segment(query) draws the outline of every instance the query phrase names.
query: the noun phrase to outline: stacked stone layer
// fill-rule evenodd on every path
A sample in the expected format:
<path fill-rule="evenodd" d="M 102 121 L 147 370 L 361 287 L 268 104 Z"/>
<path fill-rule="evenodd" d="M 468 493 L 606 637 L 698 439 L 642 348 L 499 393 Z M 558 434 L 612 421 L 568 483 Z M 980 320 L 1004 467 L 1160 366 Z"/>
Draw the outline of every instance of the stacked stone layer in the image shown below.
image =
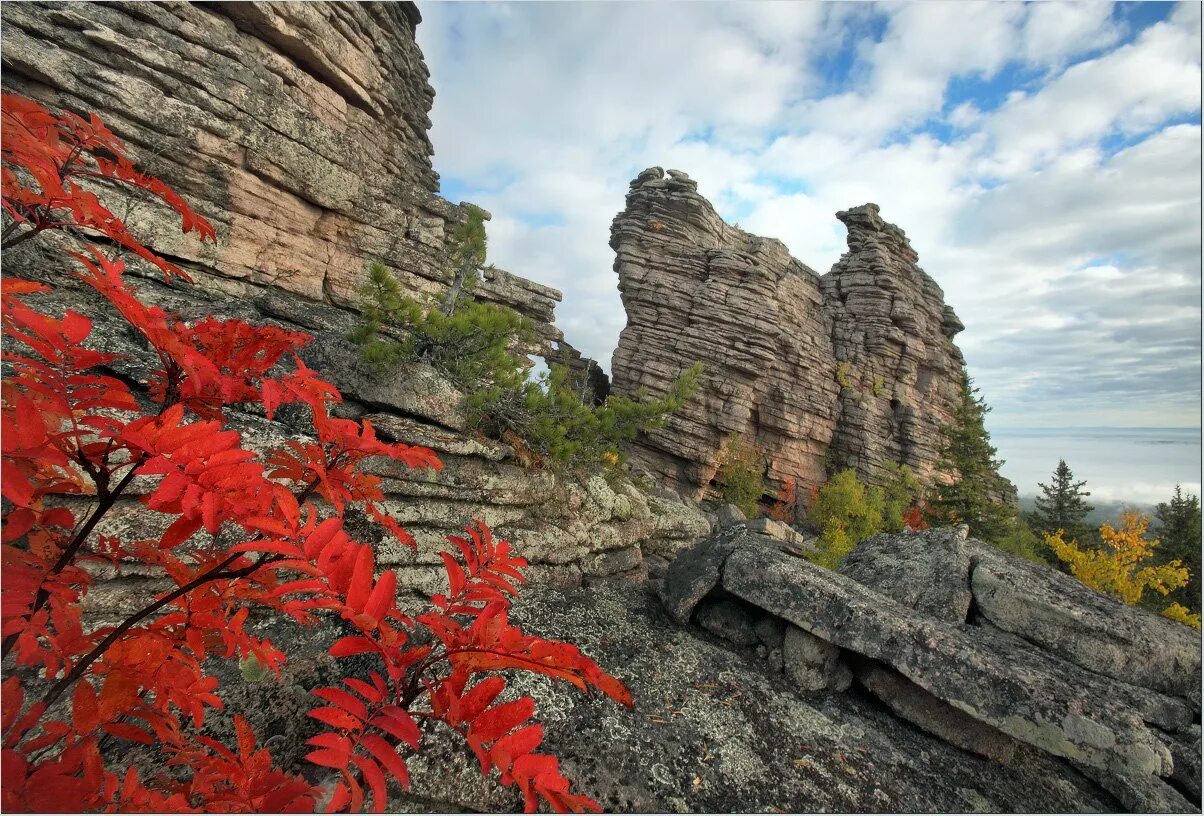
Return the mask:
<path fill-rule="evenodd" d="M 901 718 L 965 750 L 1010 766 L 1024 750 L 1034 749 L 1062 759 L 1115 796 L 1128 811 L 1194 812 L 1199 810 L 1200 641 L 1196 631 L 1146 610 L 1124 605 L 1051 568 L 1023 561 L 967 537 L 967 528 L 930 530 L 920 534 L 879 535 L 859 543 L 836 572 L 812 564 L 773 540 L 736 523 L 685 551 L 671 564 L 660 592 L 667 612 L 681 625 L 693 621 L 742 650 L 762 640 L 756 656 L 766 658 L 770 672 L 783 673 L 803 695 L 846 691 L 853 677 Z"/>
<path fill-rule="evenodd" d="M 205 285 L 232 298 L 250 298 L 274 288 L 311 300 L 354 307 L 370 259 L 384 262 L 411 294 L 438 296 L 451 279 L 442 257 L 451 231 L 467 216 L 463 208 L 440 198 L 428 132 L 434 92 L 413 32 L 421 17 L 413 3 L 91 3 L 39 2 L 12 5 L 4 11 L 3 87 L 54 108 L 96 113 L 127 144 L 141 167 L 179 191 L 218 230 L 218 244 L 203 244 L 180 234 L 173 212 L 131 201 L 129 224 L 159 251 L 181 260 Z M 488 274 L 477 291 L 479 297 L 510 306 L 533 320 L 549 342 L 561 337 L 551 323 L 560 292 L 500 270 Z"/>
<path fill-rule="evenodd" d="M 651 168 L 633 180 L 625 208 L 614 220 L 611 239 L 620 291 L 629 317 L 612 361 L 615 390 L 662 392 L 670 378 L 697 360 L 707 367 L 699 393 L 665 428 L 640 438 L 632 452 L 637 463 L 696 497 L 708 495 L 727 446 L 735 436 L 754 442 L 764 455 L 769 486 L 776 487 L 789 477 L 802 489 L 820 484 L 833 467 L 854 467 L 862 478 L 876 480 L 887 463 L 905 463 L 927 480 L 934 474 L 941 431 L 960 395 L 962 356 L 951 340 L 962 327 L 938 285 L 916 263 L 918 257 L 899 228 L 883 221 L 872 203 L 836 215 L 848 228 L 848 253 L 823 277 L 792 257 L 780 241 L 755 236 L 724 222 L 685 173 Z"/>

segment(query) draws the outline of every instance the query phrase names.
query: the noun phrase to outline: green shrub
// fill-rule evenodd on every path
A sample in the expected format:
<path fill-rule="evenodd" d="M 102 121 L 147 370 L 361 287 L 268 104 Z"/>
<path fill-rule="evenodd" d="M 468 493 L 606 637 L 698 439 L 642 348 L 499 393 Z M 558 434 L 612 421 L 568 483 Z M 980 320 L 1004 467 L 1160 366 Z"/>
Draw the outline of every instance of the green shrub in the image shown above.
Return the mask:
<path fill-rule="evenodd" d="M 849 375 L 851 371 L 851 362 L 845 361 L 839 364 L 836 370 L 835 375 L 836 380 L 841 388 L 853 388 L 852 384 L 849 379 Z"/>
<path fill-rule="evenodd" d="M 703 368 L 698 362 L 676 378 L 663 398 L 655 399 L 633 399 L 620 394 L 611 394 L 601 406 L 593 405 L 580 383 L 574 383 L 566 366 L 553 363 L 538 384 L 528 383 L 525 392 L 525 420 L 520 432 L 531 449 L 556 464 L 566 466 L 600 462 L 618 464 L 622 458 L 620 445 L 634 439 L 639 431 L 663 425 L 669 414 L 677 410 L 696 392 Z"/>
<path fill-rule="evenodd" d="M 763 469 L 760 453 L 752 443 L 742 437 L 734 436 L 727 440 L 716 477 L 722 500 L 738 507 L 750 518 L 759 514 L 758 504 L 764 492 Z"/>
<path fill-rule="evenodd" d="M 468 284 L 455 293 L 455 306 L 447 308 L 447 301 L 424 304 L 401 294 L 398 282 L 384 265 L 374 261 L 369 267 L 368 280 L 361 289 L 361 323 L 350 337 L 361 347 L 362 356 L 383 375 L 404 361 L 422 359 L 447 376 L 465 395 L 469 427 L 497 439 L 512 433 L 523 440 L 530 450 L 560 468 L 602 463 L 615 466 L 621 462 L 620 445 L 635 438 L 637 432 L 663 424 L 668 414 L 680 408 L 695 392 L 703 369 L 697 363 L 672 382 L 665 397 L 649 400 L 612 394 L 602 406 L 595 405 L 581 382 L 576 382 L 566 366 L 553 363 L 537 383 L 527 378 L 531 363 L 521 351 L 540 341 L 529 321 L 507 307 L 472 300 Z M 470 255 L 478 264 L 484 256 L 478 251 Z M 400 337 L 383 335 L 385 325 Z"/>
<path fill-rule="evenodd" d="M 1040 536 L 1021 518 L 1017 515 L 1005 529 L 1003 534 L 989 543 L 1001 550 L 1034 563 L 1048 566 L 1052 564 L 1049 554 L 1049 549 Z"/>
<path fill-rule="evenodd" d="M 857 479 L 855 470 L 847 469 L 838 473 L 819 489 L 807 517 L 821 528 L 817 552 L 810 556 L 811 560 L 830 569 L 838 567 L 850 550 L 860 541 L 883 530 L 883 521 L 886 498 L 884 491 L 880 488 L 863 484 Z"/>

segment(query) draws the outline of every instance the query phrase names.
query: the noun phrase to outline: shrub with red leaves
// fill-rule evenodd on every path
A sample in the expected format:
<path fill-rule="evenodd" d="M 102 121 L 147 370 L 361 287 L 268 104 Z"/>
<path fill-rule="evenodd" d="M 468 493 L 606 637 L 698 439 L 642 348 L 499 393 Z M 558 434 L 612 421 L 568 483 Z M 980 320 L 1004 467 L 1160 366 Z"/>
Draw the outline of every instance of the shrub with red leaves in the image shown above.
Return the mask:
<path fill-rule="evenodd" d="M 2 494 L 7 503 L 2 538 L 2 654 L 17 668 L 3 680 L 0 737 L 3 808 L 13 811 L 308 811 L 325 801 L 329 811 L 385 809 L 390 782 L 408 788 L 407 753 L 421 748 L 420 719 L 440 722 L 464 736 L 483 769 L 522 791 L 528 811 L 543 802 L 556 811 L 598 810 L 595 801 L 572 790 L 553 756 L 536 751 L 544 737 L 529 696 L 499 703 L 508 669 L 541 673 L 630 706 L 627 689 L 572 645 L 523 634 L 506 616 L 527 563 L 477 521 L 443 555 L 449 586 L 422 615 L 409 616 L 396 607 L 396 574 L 377 570 L 373 547 L 350 538 L 342 519 L 353 506 L 410 547 L 414 540 L 381 509 L 381 480 L 361 468 L 367 457 L 386 457 L 414 469 L 439 469 L 442 463 L 430 449 L 380 441 L 371 425 L 330 415 L 341 394 L 296 357 L 311 337 L 279 328 L 211 318 L 191 323 L 140 302 L 123 278 L 124 263 L 92 244 L 71 255 L 78 275 L 144 336 L 159 362 L 145 386 L 157 412 L 143 416 L 127 383 L 103 372 L 116 357 L 88 349 L 91 320 L 73 311 L 53 318 L 29 304 L 47 285 L 11 278 L 1 281 L 5 377 L 2 390 Z M 139 188 L 166 202 L 201 240 L 216 240 L 215 230 L 166 185 L 135 170 L 121 142 L 96 118 L 53 114 L 31 100 L 3 95 L 3 209 L 11 218 L 2 240 L 9 247 L 44 231 L 70 227 L 133 253 L 172 277 L 188 280 L 183 271 L 144 245 L 79 180 L 92 178 Z M 204 669 L 206 656 L 251 659 L 278 674 L 287 655 L 246 630 L 253 609 L 278 612 L 303 625 L 338 617 L 354 630 L 328 647 L 333 657 L 370 656 L 376 667 L 313 692 L 319 702 L 308 715 L 323 725 L 306 759 L 335 772 L 339 781 L 324 789 L 276 767 L 244 717 L 235 714 L 233 747 L 199 733 L 208 711 L 224 707 L 218 681 Z M 162 571 L 174 585 L 115 626 L 92 627 L 81 615 L 81 600 L 93 583 L 87 562 L 145 565 Z M 261 455 L 244 447 L 240 433 L 225 426 L 225 409 L 244 403 L 260 403 L 270 419 L 281 405 L 299 405 L 312 417 L 313 437 Z M 141 501 L 171 521 L 159 537 L 124 540 L 95 530 L 137 476 L 156 480 Z M 102 747 L 114 739 L 156 746 L 173 771 L 149 778 L 109 769 Z M 86 512 L 63 507 L 61 496 L 89 497 Z"/>

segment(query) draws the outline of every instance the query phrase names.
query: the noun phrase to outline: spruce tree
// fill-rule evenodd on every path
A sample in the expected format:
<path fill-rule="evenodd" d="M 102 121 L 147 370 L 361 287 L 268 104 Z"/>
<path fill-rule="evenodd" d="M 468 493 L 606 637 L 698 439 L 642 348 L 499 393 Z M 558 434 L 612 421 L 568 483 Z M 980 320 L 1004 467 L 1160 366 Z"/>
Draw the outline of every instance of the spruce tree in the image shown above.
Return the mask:
<path fill-rule="evenodd" d="M 1170 598 L 1199 613 L 1201 606 L 1201 507 L 1199 497 L 1189 493 L 1185 495 L 1180 485 L 1176 485 L 1174 493 L 1169 502 L 1156 504 L 1155 515 L 1159 523 L 1158 533 L 1162 543 L 1158 554 L 1167 560 L 1180 559 L 1190 572 L 1190 580 L 1186 586 L 1172 593 Z"/>
<path fill-rule="evenodd" d="M 1049 485 L 1038 483 L 1042 495 L 1036 497 L 1033 518 L 1038 533 L 1052 535 L 1062 530 L 1067 538 L 1081 538 L 1088 530 L 1082 519 L 1095 508 L 1086 503 L 1085 499 L 1091 493 L 1082 489 L 1086 480 L 1075 481 L 1073 473 L 1065 461 L 1060 459 Z"/>
<path fill-rule="evenodd" d="M 991 411 L 963 367 L 963 384 L 961 400 L 956 407 L 952 420 L 945 429 L 937 468 L 953 480 L 948 483 L 937 485 L 928 504 L 928 517 L 936 524 L 967 523 L 974 537 L 993 542 L 1006 537 L 1015 522 L 1016 511 L 1005 499 L 1010 485 L 997 473 L 1003 462 L 996 458 L 997 449 L 990 444 L 990 436 L 985 427 L 985 414 Z"/>

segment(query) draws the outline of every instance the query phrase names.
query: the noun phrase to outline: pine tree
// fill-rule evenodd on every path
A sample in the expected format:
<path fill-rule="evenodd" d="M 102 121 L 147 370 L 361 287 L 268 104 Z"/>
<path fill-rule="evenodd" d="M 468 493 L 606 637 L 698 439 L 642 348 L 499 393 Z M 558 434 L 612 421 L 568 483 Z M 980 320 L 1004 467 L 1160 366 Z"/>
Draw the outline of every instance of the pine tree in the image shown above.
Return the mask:
<path fill-rule="evenodd" d="M 1197 612 L 1201 610 L 1201 507 L 1199 497 L 1189 493 L 1185 495 L 1180 485 L 1176 485 L 1174 493 L 1169 502 L 1156 504 L 1155 515 L 1160 525 L 1158 530 L 1162 541 L 1161 553 L 1166 559 L 1180 559 L 1190 572 L 1190 579 L 1186 586 L 1172 593 L 1171 598 Z"/>
<path fill-rule="evenodd" d="M 1053 534 L 1060 530 L 1072 538 L 1083 538 L 1088 529 L 1082 519 L 1095 508 L 1086 503 L 1085 499 L 1091 492 L 1081 490 L 1086 480 L 1075 481 L 1073 473 L 1065 461 L 1060 459 L 1049 485 L 1039 483 L 1042 494 L 1035 499 L 1036 508 L 1032 518 L 1040 534 Z"/>
<path fill-rule="evenodd" d="M 487 213 L 475 205 L 467 204 L 467 219 L 453 232 L 449 255 L 449 265 L 453 274 L 453 280 L 440 305 L 440 309 L 444 315 L 450 317 L 456 310 L 461 293 L 472 290 L 479 279 L 481 270 L 486 268 L 487 240 L 485 225 Z"/>
<path fill-rule="evenodd" d="M 975 537 L 989 541 L 1001 540 L 1012 528 L 1016 515 L 1015 509 L 1003 498 L 1009 493 L 1009 485 L 998 473 L 1003 461 L 996 458 L 997 449 L 990 444 L 990 436 L 985 427 L 985 416 L 990 410 L 969 376 L 964 368 L 962 396 L 951 421 L 946 427 L 937 468 L 953 480 L 947 484 L 938 484 L 928 505 L 929 520 L 938 524 L 967 523 Z"/>

